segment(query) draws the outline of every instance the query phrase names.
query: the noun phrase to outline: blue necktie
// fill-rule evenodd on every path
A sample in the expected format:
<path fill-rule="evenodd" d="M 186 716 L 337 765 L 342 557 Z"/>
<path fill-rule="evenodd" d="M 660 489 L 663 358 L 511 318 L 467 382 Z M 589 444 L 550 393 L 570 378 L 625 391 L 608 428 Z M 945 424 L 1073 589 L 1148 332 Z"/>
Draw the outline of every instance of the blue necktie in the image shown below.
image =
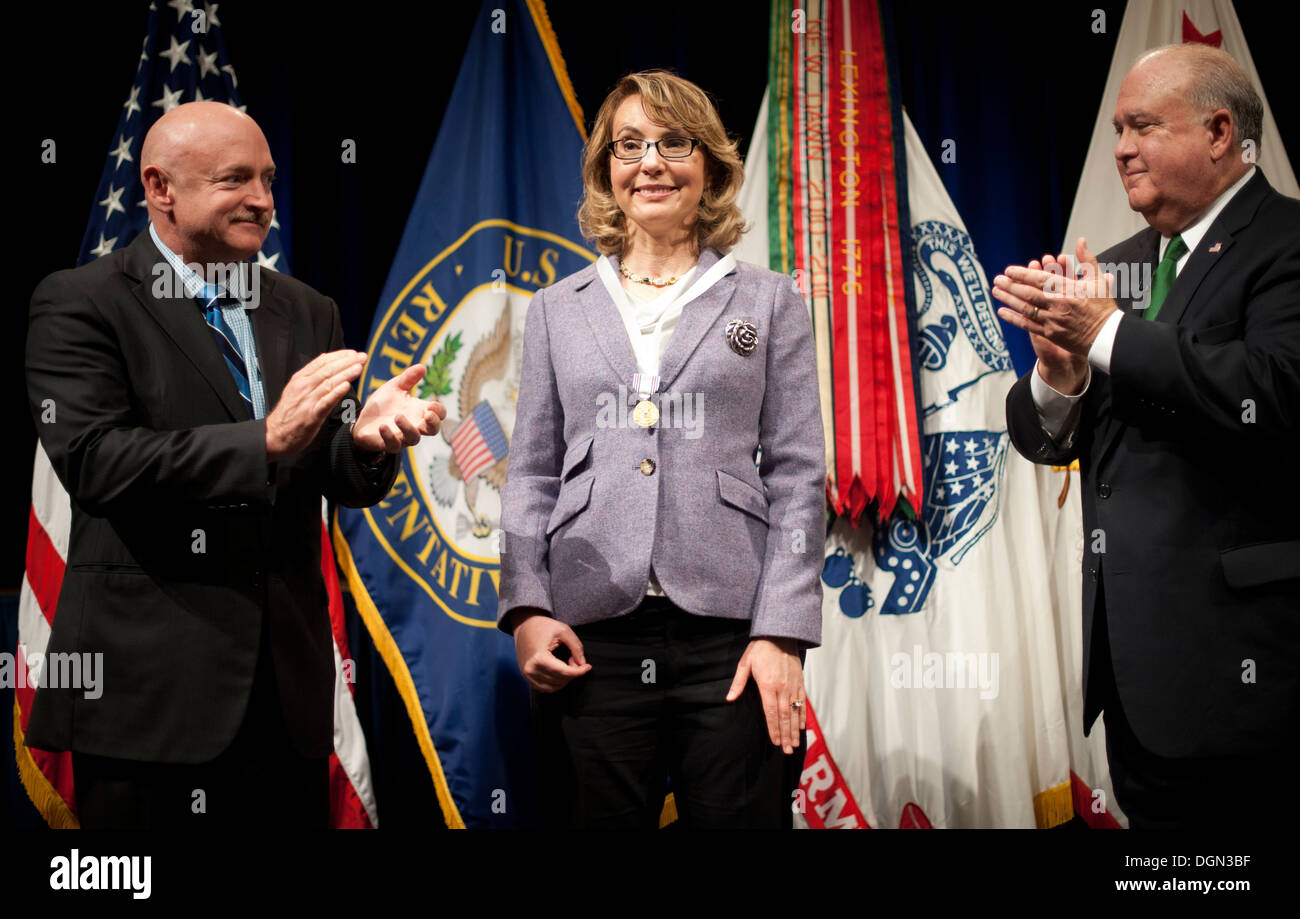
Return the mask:
<path fill-rule="evenodd" d="M 221 300 L 228 299 L 218 295 L 212 297 L 203 308 L 206 322 L 231 373 L 250 419 L 255 417 L 255 412 L 246 363 L 235 334 L 224 318 L 221 307 Z"/>

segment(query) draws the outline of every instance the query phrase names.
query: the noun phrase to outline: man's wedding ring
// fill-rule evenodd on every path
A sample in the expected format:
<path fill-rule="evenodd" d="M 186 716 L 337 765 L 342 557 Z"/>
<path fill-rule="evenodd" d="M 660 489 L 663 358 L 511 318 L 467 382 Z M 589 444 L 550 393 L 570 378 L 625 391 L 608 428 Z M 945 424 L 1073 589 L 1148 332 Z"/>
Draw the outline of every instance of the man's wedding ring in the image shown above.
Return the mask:
<path fill-rule="evenodd" d="M 1039 307 L 1034 305 L 1032 316 L 1031 314 L 1031 319 L 1036 322 L 1038 321 Z"/>

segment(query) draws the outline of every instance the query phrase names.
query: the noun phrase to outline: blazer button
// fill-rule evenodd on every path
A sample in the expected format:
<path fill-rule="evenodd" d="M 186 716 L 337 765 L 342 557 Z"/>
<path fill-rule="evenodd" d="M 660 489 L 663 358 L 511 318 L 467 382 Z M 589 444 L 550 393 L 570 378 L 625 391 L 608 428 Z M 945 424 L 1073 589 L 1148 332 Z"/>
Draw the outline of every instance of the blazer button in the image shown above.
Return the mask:
<path fill-rule="evenodd" d="M 1109 498 L 1111 496 L 1112 490 L 1110 485 L 1106 483 L 1101 483 L 1098 487 L 1097 492 L 1099 497 L 1103 499 Z"/>
<path fill-rule="evenodd" d="M 643 475 L 649 476 L 653 474 L 655 470 L 655 464 L 652 459 L 646 458 L 641 461 L 639 468 Z"/>
<path fill-rule="evenodd" d="M 1090 576 L 1092 581 L 1096 582 L 1098 578 L 1098 573 L 1096 567 L 1089 569 Z"/>

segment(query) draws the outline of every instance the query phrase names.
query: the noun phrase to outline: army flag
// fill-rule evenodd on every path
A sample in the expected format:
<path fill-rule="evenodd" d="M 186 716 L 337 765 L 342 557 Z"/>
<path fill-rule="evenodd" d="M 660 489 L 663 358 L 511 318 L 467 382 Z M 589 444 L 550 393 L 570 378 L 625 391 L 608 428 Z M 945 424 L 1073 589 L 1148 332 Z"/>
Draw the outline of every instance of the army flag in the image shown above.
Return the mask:
<path fill-rule="evenodd" d="M 830 310 L 819 316 L 817 300 L 839 277 L 821 232 L 835 233 L 835 221 L 822 218 L 844 203 L 844 182 L 825 180 L 829 161 L 852 155 L 835 146 L 845 129 L 830 117 L 833 107 L 884 108 L 857 114 L 861 123 L 890 124 L 890 133 L 875 140 L 882 159 L 891 154 L 894 170 L 876 175 L 884 202 L 892 181 L 899 233 L 892 236 L 885 216 L 881 243 L 900 257 L 876 268 L 887 293 L 908 307 L 896 327 L 907 330 L 915 370 L 912 398 L 920 421 L 919 476 L 923 491 L 891 513 L 856 521 L 841 503 L 825 546 L 823 645 L 808 654 L 809 732 L 799 807 L 809 827 L 1048 827 L 1072 819 L 1076 792 L 1071 772 L 1066 674 L 1073 645 L 1061 630 L 1081 627 L 1061 616 L 1053 538 L 1068 521 L 1041 513 L 1059 494 L 1061 475 L 1029 464 L 1010 448 L 1003 402 L 1015 376 L 975 246 L 897 98 L 896 72 L 890 65 L 889 6 L 838 1 L 802 3 L 797 11 L 775 0 L 767 114 L 750 149 L 766 149 L 767 195 L 747 189 L 748 217 L 767 238 L 770 267 L 803 277 L 818 340 L 819 370 L 832 387 L 834 451 L 844 444 L 835 347 L 853 331 L 872 340 L 869 358 L 889 361 L 891 340 L 843 327 L 854 317 Z M 875 92 L 846 84 L 856 74 L 876 74 L 885 84 Z M 875 52 L 859 32 L 863 21 L 881 34 Z"/>
<path fill-rule="evenodd" d="M 1010 447 L 1004 416 L 1004 395 L 1015 379 L 974 245 L 909 121 L 905 121 L 910 234 L 918 329 L 922 344 L 920 403 L 923 415 L 924 511 L 914 519 L 899 514 L 875 527 L 852 528 L 841 518 L 830 531 L 824 568 L 824 646 L 809 655 L 807 682 L 822 741 L 842 772 L 844 792 L 872 825 L 896 826 L 917 810 L 934 827 L 1027 827 L 1056 825 L 1072 817 L 1067 731 L 1049 551 L 1043 539 L 1038 473 Z M 820 773 L 804 770 L 811 824 L 843 809 L 815 787 Z"/>

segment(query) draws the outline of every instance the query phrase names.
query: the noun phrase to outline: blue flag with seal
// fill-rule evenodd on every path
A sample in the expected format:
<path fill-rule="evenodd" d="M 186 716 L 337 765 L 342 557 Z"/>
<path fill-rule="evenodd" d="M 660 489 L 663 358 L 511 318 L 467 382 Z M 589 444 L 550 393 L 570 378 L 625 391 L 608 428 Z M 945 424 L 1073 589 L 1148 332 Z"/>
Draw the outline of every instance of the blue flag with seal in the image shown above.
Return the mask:
<path fill-rule="evenodd" d="M 448 412 L 440 433 L 405 451 L 393 489 L 381 503 L 368 509 L 339 509 L 334 532 L 335 549 L 361 615 L 405 702 L 449 827 L 514 827 L 535 824 L 539 811 L 527 687 L 518 670 L 512 641 L 496 629 L 501 499 L 514 424 L 526 310 L 534 292 L 594 261 L 596 255 L 582 246 L 575 216 L 581 193 L 582 117 L 541 0 L 494 0 L 481 8 L 367 342 L 369 359 L 358 388 L 363 397 L 414 362 L 428 367 L 416 394 L 443 402 Z"/>

